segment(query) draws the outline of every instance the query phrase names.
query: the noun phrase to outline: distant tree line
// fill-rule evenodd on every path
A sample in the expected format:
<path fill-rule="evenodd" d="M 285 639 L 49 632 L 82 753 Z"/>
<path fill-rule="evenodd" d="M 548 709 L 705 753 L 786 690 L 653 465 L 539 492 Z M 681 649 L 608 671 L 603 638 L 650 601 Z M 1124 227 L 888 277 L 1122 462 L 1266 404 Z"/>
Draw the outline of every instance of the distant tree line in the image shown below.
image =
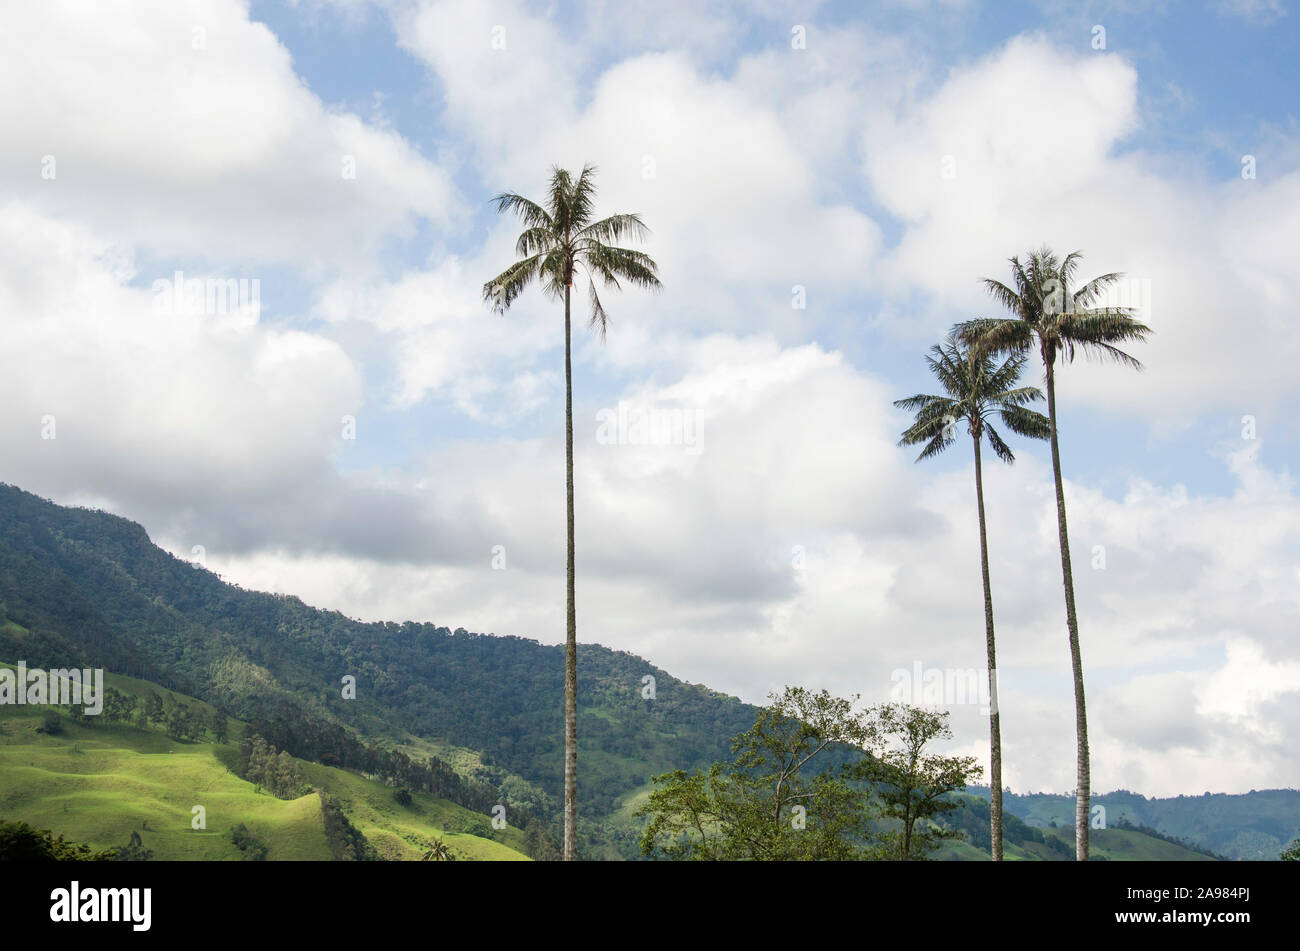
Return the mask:
<path fill-rule="evenodd" d="M 300 770 L 287 751 L 279 751 L 259 735 L 251 735 L 241 740 L 235 762 L 234 772 L 242 778 L 270 792 L 281 799 L 295 799 L 309 791 L 305 785 Z"/>
<path fill-rule="evenodd" d="M 375 849 L 362 833 L 350 822 L 339 803 L 322 791 L 318 791 L 321 803 L 326 838 L 334 859 L 338 861 L 378 861 L 379 857 Z"/>
<path fill-rule="evenodd" d="M 210 735 L 219 743 L 226 742 L 229 732 L 229 717 L 214 708 L 180 699 L 169 693 L 160 698 L 153 690 L 147 690 L 137 696 L 105 686 L 103 710 L 98 714 L 88 714 L 83 706 L 73 707 L 73 716 L 79 724 L 90 727 L 105 723 L 123 723 L 143 729 L 159 728 L 175 739 L 189 741 L 204 740 Z"/>

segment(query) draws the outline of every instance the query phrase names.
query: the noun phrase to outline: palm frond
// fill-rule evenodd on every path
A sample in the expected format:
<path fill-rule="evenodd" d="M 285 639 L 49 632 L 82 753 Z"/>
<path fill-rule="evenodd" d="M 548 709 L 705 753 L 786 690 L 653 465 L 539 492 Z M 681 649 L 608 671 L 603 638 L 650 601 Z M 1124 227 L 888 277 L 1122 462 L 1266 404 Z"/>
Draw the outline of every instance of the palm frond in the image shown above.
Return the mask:
<path fill-rule="evenodd" d="M 955 440 L 951 439 L 946 439 L 942 431 L 933 437 L 914 461 L 919 462 L 937 455 L 941 453 Z"/>
<path fill-rule="evenodd" d="M 544 255 L 539 266 L 539 273 L 544 292 L 553 299 L 558 301 L 564 298 L 569 278 L 569 273 L 566 268 L 567 257 L 561 250 L 554 250 Z"/>
<path fill-rule="evenodd" d="M 998 458 L 1005 463 L 1012 465 L 1015 461 L 1015 456 L 1009 446 L 1005 443 L 992 425 L 986 422 L 983 426 L 983 432 Z"/>
<path fill-rule="evenodd" d="M 969 320 L 958 325 L 957 334 L 964 343 L 975 348 L 980 354 L 1023 353 L 1032 348 L 1034 328 L 1030 322 L 1017 317 L 1012 319 L 1000 318 L 985 318 Z"/>
<path fill-rule="evenodd" d="M 591 305 L 590 328 L 597 330 L 601 344 L 605 343 L 608 323 L 608 316 L 599 298 L 594 278 L 589 273 L 588 278 Z"/>
<path fill-rule="evenodd" d="M 1124 276 L 1122 272 L 1113 272 L 1096 277 L 1074 292 L 1072 296 L 1073 309 L 1077 311 L 1091 307 L 1096 301 L 1102 291 L 1120 281 Z"/>
<path fill-rule="evenodd" d="M 574 234 L 590 224 L 596 191 L 595 178 L 597 167 L 593 164 L 586 162 L 572 188 L 570 198 L 570 226 Z"/>
<path fill-rule="evenodd" d="M 637 214 L 615 214 L 587 225 L 578 231 L 575 236 L 578 242 L 588 239 L 603 244 L 620 241 L 625 235 L 642 242 L 648 236 L 649 230 Z"/>
<path fill-rule="evenodd" d="M 1071 283 L 1079 261 L 1082 257 L 1082 253 L 1076 250 L 1068 253 L 1060 263 L 1057 269 L 1059 277 L 1063 285 L 1063 290 L 1068 292 L 1068 288 Z"/>
<path fill-rule="evenodd" d="M 1000 366 L 994 366 L 992 354 L 981 357 L 980 363 L 986 377 L 980 389 L 992 394 L 1004 393 L 1017 381 L 1028 359 L 1027 353 L 1019 352 L 1011 352 Z"/>
<path fill-rule="evenodd" d="M 1034 402 L 1043 401 L 1045 398 L 1041 390 L 1035 386 L 1024 386 L 1005 390 L 999 390 L 988 400 L 996 406 L 1022 406 Z"/>
<path fill-rule="evenodd" d="M 585 244 L 580 254 L 585 263 L 606 282 L 613 283 L 622 280 L 641 287 L 656 289 L 661 287 L 657 265 L 648 254 L 635 250 L 596 243 Z"/>
<path fill-rule="evenodd" d="M 925 358 L 932 373 L 951 397 L 959 400 L 969 389 L 962 363 L 959 359 L 955 360 L 950 352 L 946 352 L 940 345 L 931 346 L 930 353 Z"/>
<path fill-rule="evenodd" d="M 940 402 L 954 402 L 946 397 L 927 394 L 918 394 L 911 397 L 893 401 L 893 405 L 898 408 L 906 410 L 911 410 L 920 409 L 929 405 Z"/>
<path fill-rule="evenodd" d="M 540 272 L 543 255 L 534 255 L 513 264 L 495 278 L 485 283 L 483 287 L 483 299 L 491 304 L 494 311 L 505 313 L 511 304 Z"/>
<path fill-rule="evenodd" d="M 522 257 L 531 255 L 551 249 L 558 243 L 557 235 L 548 227 L 542 226 L 535 226 L 527 229 L 521 233 L 516 243 L 516 253 Z"/>
<path fill-rule="evenodd" d="M 1004 425 L 1013 432 L 1023 437 L 1033 439 L 1048 439 L 1050 435 L 1050 422 L 1049 417 L 1021 405 L 1005 405 L 1000 408 L 999 416 Z"/>
<path fill-rule="evenodd" d="M 902 433 L 898 445 L 903 446 L 915 445 L 938 437 L 950 442 L 952 438 L 952 432 L 948 427 L 965 417 L 965 410 L 960 403 L 945 397 L 921 395 L 898 401 L 894 404 L 905 409 L 919 407 L 912 425 Z"/>
<path fill-rule="evenodd" d="M 1029 288 L 1022 287 L 1020 291 L 1012 289 L 1000 281 L 986 277 L 983 281 L 985 289 L 995 301 L 1016 316 L 1020 318 L 1026 302 L 1021 292 Z M 1015 277 L 1023 278 L 1023 271 L 1019 270 L 1018 262 L 1013 258 L 1012 263 L 1017 269 Z M 1016 283 L 1022 283 L 1019 279 Z"/>
<path fill-rule="evenodd" d="M 518 215 L 524 225 L 530 228 L 544 228 L 554 231 L 554 222 L 550 214 L 538 204 L 520 195 L 513 193 L 502 193 L 491 200 L 496 204 L 498 213 L 512 212 Z"/>
<path fill-rule="evenodd" d="M 572 181 L 570 174 L 567 170 L 558 166 L 553 166 L 548 201 L 555 231 L 563 237 L 568 237 L 574 229 L 571 203 Z"/>
<path fill-rule="evenodd" d="M 1076 349 L 1088 356 L 1109 359 L 1136 370 L 1143 369 L 1141 362 L 1119 348 L 1118 344 L 1143 341 L 1152 333 L 1151 328 L 1135 319 L 1130 308 L 1108 308 L 1061 315 L 1059 337 L 1066 348 L 1066 360 L 1073 360 Z"/>

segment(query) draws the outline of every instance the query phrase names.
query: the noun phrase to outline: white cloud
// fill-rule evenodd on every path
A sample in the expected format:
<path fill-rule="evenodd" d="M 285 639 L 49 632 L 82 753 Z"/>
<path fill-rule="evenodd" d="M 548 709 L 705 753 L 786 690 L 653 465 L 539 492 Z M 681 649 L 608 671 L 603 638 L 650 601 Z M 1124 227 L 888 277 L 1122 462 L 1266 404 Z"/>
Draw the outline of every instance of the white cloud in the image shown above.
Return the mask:
<path fill-rule="evenodd" d="M 391 341 L 396 373 L 385 396 L 394 408 L 412 408 L 430 394 L 446 400 L 473 419 L 501 423 L 528 415 L 552 397 L 563 382 L 556 368 L 537 364 L 539 354 L 562 344 L 562 314 L 551 301 L 533 300 L 503 315 L 492 313 L 481 299 L 480 289 L 493 272 L 480 255 L 467 264 L 454 256 L 441 261 L 429 270 L 410 272 L 391 282 L 363 283 L 339 282 L 323 290 L 315 311 L 329 321 L 366 321 Z M 498 268 L 513 259 L 502 255 Z"/>
<path fill-rule="evenodd" d="M 10 10 L 0 40 L 0 86 L 10 91 L 0 102 L 0 123 L 6 130 L 6 147 L 0 159 L 0 186 L 54 213 L 73 216 L 130 245 L 163 256 L 189 256 L 216 262 L 285 262 L 311 271 L 366 271 L 386 235 L 407 232 L 419 216 L 449 228 L 458 200 L 447 176 L 398 136 L 345 113 L 331 111 L 295 76 L 289 52 L 263 24 L 250 21 L 247 1 L 231 0 L 81 4 L 55 1 Z M 355 178 L 343 177 L 347 160 L 355 167 Z M 42 177 L 49 164 L 53 160 L 54 178 Z"/>
<path fill-rule="evenodd" d="M 130 256 L 121 247 L 87 227 L 52 219 L 25 205 L 10 202 L 0 209 L 0 309 L 8 315 L 0 346 L 7 372 L 0 378 L 0 432 L 12 451 L 5 454 L 5 479 L 63 494 L 78 491 L 91 473 L 98 492 L 107 497 L 188 506 L 200 499 L 234 501 L 281 493 L 328 467 L 345 413 L 355 413 L 361 395 L 357 370 L 336 343 L 310 333 L 264 327 L 249 310 L 227 314 L 171 309 L 169 298 L 126 284 L 134 276 Z M 46 417 L 53 417 L 54 439 L 43 438 Z"/>

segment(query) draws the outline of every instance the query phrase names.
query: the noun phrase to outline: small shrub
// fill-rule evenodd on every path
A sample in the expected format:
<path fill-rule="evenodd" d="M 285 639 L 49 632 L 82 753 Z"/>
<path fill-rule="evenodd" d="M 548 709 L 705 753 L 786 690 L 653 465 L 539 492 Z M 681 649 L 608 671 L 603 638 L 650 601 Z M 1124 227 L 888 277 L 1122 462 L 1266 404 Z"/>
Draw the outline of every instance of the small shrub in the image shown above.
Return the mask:
<path fill-rule="evenodd" d="M 38 727 L 38 732 L 44 733 L 50 735 L 61 735 L 64 731 L 64 726 L 63 719 L 58 712 L 51 710 L 46 710 L 43 715 L 41 727 Z"/>

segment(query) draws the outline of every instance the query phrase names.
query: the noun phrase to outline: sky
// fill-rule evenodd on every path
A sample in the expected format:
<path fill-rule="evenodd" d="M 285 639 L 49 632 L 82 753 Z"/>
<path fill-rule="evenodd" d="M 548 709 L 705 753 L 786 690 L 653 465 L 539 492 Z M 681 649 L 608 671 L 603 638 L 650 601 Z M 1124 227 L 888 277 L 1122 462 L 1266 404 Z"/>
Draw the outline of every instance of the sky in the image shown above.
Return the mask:
<path fill-rule="evenodd" d="M 998 314 L 980 279 L 1008 277 L 1008 258 L 1042 245 L 1083 253 L 1081 277 L 1124 271 L 1112 303 L 1135 307 L 1154 334 L 1132 349 L 1144 372 L 1080 360 L 1058 371 L 1058 410 L 1090 722 L 1093 788 L 1164 796 L 1300 786 L 1296 725 L 1300 720 L 1300 525 L 1296 250 L 1300 245 L 1300 130 L 1295 109 L 1300 10 L 1269 0 L 1173 3 L 789 2 L 469 2 L 465 0 L 140 0 L 91 4 L 53 1 L 8 10 L 0 29 L 0 440 L 0 479 L 59 502 L 103 508 L 143 523 L 154 542 L 245 587 L 288 593 L 359 619 L 415 620 L 560 644 L 564 637 L 563 309 L 535 288 L 501 316 L 482 303 L 482 286 L 512 262 L 519 226 L 490 203 L 503 190 L 540 197 L 552 167 L 597 166 L 598 213 L 641 213 L 664 288 L 601 293 L 612 320 L 605 343 L 586 331 L 587 288 L 575 285 L 574 388 L 579 639 L 633 652 L 679 677 L 758 702 L 788 682 L 880 702 L 935 700 L 952 712 L 952 749 L 986 758 L 988 721 L 972 697 L 900 695 L 911 680 L 983 669 L 984 635 L 972 458 L 968 442 L 920 465 L 897 441 L 908 420 L 892 401 L 936 388 L 923 357 L 955 321 Z M 984 456 L 1006 784 L 1018 792 L 1073 790 L 1074 722 L 1050 461 L 1045 445 L 1017 442 L 1013 467 Z"/>

